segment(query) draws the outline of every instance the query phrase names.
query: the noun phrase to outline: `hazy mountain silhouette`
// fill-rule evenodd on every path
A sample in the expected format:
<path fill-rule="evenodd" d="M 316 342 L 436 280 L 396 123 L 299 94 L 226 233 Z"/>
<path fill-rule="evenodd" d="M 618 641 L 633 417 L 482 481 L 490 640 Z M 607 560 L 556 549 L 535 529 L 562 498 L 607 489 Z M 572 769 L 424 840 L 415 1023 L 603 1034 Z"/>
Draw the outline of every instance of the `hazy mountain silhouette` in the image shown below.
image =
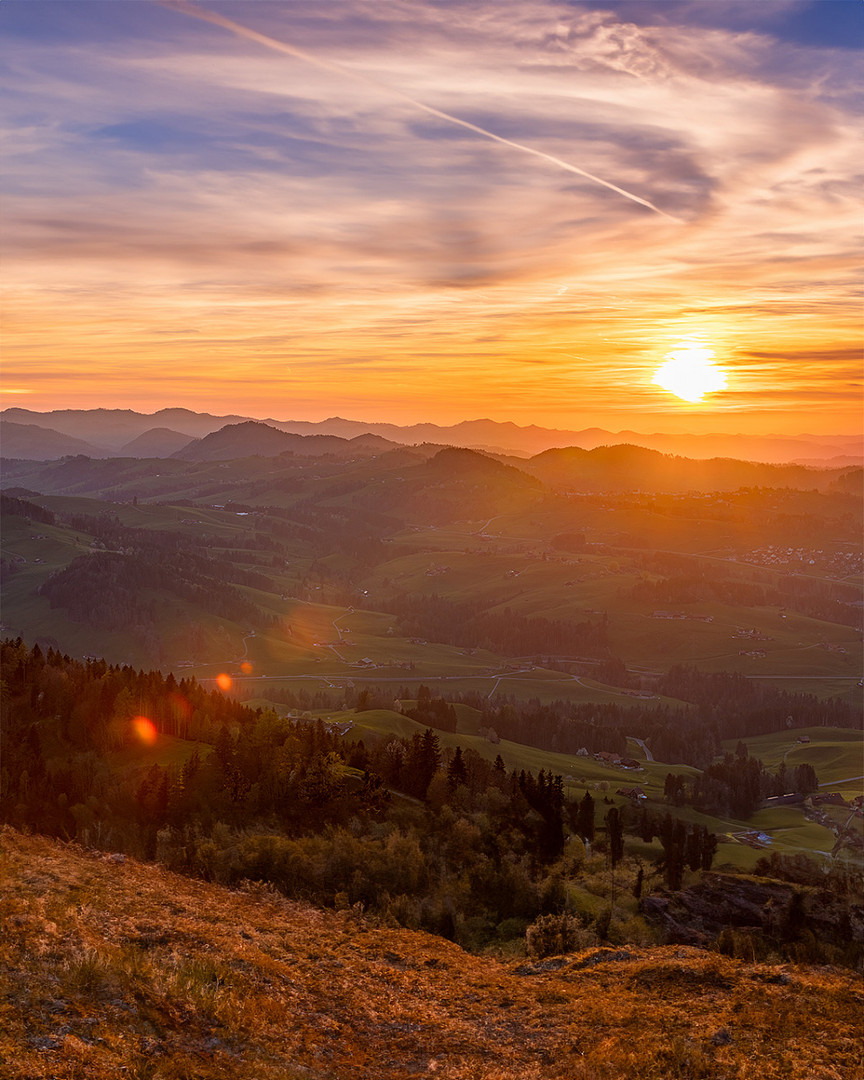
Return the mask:
<path fill-rule="evenodd" d="M 334 454 L 341 456 L 363 456 L 380 454 L 397 445 L 374 435 L 364 434 L 350 440 L 330 435 L 318 435 L 303 436 L 282 431 L 262 422 L 246 421 L 238 424 L 228 425 L 187 445 L 171 456 L 186 461 L 202 461 L 228 460 L 256 455 L 274 457 L 287 453 L 311 456 Z"/>
<path fill-rule="evenodd" d="M 162 427 L 150 429 L 135 438 L 121 448 L 120 455 L 126 457 L 150 458 L 169 457 L 189 444 L 191 440 L 189 435 Z"/>
<path fill-rule="evenodd" d="M 4 420 L 0 428 L 0 455 L 5 458 L 14 458 L 39 461 L 57 459 L 67 455 L 85 454 L 90 457 L 102 458 L 111 456 L 110 451 L 78 438 L 45 427 L 28 424 L 21 424 Z"/>
<path fill-rule="evenodd" d="M 187 435 L 189 439 L 201 437 L 228 424 L 247 420 L 242 416 L 229 416 L 217 417 L 184 409 L 164 409 L 152 414 L 143 414 L 127 409 L 61 410 L 45 413 L 40 413 L 17 407 L 3 410 L 0 416 L 4 423 L 10 421 L 50 428 L 72 437 L 94 442 L 118 453 L 132 440 L 156 427 L 161 427 Z"/>
<path fill-rule="evenodd" d="M 730 457 L 775 463 L 800 461 L 809 463 L 836 458 L 856 463 L 864 458 L 864 440 L 858 435 L 819 436 L 805 433 L 794 437 L 777 435 L 749 436 L 731 433 L 687 434 L 641 433 L 630 431 L 612 432 L 596 427 L 579 430 L 548 429 L 534 425 L 525 426 L 482 419 L 445 426 L 428 423 L 405 426 L 332 417 L 319 422 L 263 419 L 267 426 L 288 433 L 302 435 L 326 435 L 349 439 L 369 433 L 405 446 L 425 442 L 441 445 L 454 445 L 529 456 L 554 448 L 574 446 L 590 450 L 602 445 L 629 444 L 694 458 Z M 2 420 L 48 428 L 120 453 L 135 438 L 154 428 L 163 427 L 192 438 L 202 438 L 225 427 L 256 419 L 238 415 L 216 416 L 180 408 L 163 409 L 149 415 L 120 409 L 65 410 L 43 413 L 15 407 L 1 413 Z"/>
<path fill-rule="evenodd" d="M 824 489 L 856 468 L 832 469 L 750 462 L 726 458 L 703 460 L 680 457 L 636 446 L 616 445 L 599 447 L 589 451 L 574 447 L 548 450 L 524 463 L 521 467 L 550 487 L 602 491 L 643 490 L 647 491 L 732 490 L 749 486 L 759 486 Z"/>

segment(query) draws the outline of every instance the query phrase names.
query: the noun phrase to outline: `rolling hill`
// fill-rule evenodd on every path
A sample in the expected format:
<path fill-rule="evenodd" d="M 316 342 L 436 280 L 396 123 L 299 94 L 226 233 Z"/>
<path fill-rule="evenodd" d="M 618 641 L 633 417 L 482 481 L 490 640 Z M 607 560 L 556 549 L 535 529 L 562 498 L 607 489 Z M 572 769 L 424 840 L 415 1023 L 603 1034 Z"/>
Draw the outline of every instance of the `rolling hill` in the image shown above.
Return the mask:
<path fill-rule="evenodd" d="M 248 421 L 226 426 L 186 445 L 171 456 L 184 461 L 224 461 L 256 455 L 273 458 L 286 453 L 314 457 L 330 454 L 344 457 L 377 455 L 393 448 L 396 444 L 367 433 L 348 439 L 335 436 L 318 434 L 305 436 L 285 432 L 265 423 Z"/>
<path fill-rule="evenodd" d="M 4 458 L 43 461 L 81 454 L 97 458 L 110 456 L 109 451 L 84 440 L 44 427 L 31 424 L 20 424 L 4 419 L 0 425 L 0 453 Z"/>
<path fill-rule="evenodd" d="M 186 446 L 192 441 L 188 435 L 162 427 L 158 427 L 147 430 L 119 449 L 119 455 L 123 457 L 144 458 L 158 458 L 169 457 Z"/>
<path fill-rule="evenodd" d="M 730 491 L 749 486 L 781 487 L 826 490 L 854 472 L 860 480 L 860 469 L 851 468 L 819 469 L 796 465 L 776 465 L 726 458 L 695 460 L 671 455 L 633 445 L 601 446 L 587 452 L 576 447 L 548 450 L 528 460 L 521 467 L 550 486 L 592 491 L 624 491 L 641 490 L 647 492 L 693 491 Z"/>

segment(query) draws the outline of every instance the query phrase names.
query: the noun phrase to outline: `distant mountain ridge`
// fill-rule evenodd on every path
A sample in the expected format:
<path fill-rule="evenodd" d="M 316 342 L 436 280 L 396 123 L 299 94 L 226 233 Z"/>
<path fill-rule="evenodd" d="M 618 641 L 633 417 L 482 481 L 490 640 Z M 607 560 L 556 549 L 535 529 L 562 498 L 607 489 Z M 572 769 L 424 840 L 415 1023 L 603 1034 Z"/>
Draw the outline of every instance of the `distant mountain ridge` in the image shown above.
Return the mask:
<path fill-rule="evenodd" d="M 147 430 L 122 447 L 120 451 L 121 456 L 145 458 L 170 456 L 189 444 L 193 440 L 186 434 L 161 427 Z"/>
<path fill-rule="evenodd" d="M 4 420 L 0 426 L 0 457 L 36 460 L 51 460 L 70 455 L 84 454 L 89 457 L 101 458 L 114 456 L 109 450 L 79 438 L 51 429 L 33 424 L 25 424 Z"/>
<path fill-rule="evenodd" d="M 733 458 L 693 459 L 632 445 L 622 445 L 595 447 L 589 451 L 574 447 L 548 450 L 519 465 L 523 470 L 554 489 L 602 489 L 617 491 L 640 489 L 645 491 L 732 490 L 749 486 L 787 487 L 801 489 L 821 487 L 830 476 L 832 484 L 853 490 L 852 484 L 859 480 L 860 470 L 854 467 L 814 470 L 812 466 L 752 462 Z"/>
<path fill-rule="evenodd" d="M 438 444 L 422 444 L 409 448 L 367 434 L 350 439 L 320 435 L 302 436 L 280 431 L 262 423 L 246 422 L 225 427 L 160 460 L 116 456 L 98 459 L 79 454 L 53 459 L 6 459 L 2 474 L 7 489 L 23 486 L 44 493 L 129 495 L 170 497 L 172 493 L 185 498 L 208 477 L 207 492 L 219 492 L 223 501 L 234 498 L 234 480 L 221 472 L 229 463 L 265 459 L 268 465 L 254 486 L 259 496 L 268 491 L 278 492 L 281 478 L 295 473 L 294 459 L 319 461 L 327 468 L 361 468 L 352 482 L 363 485 L 364 499 L 384 514 L 395 505 L 412 507 L 421 518 L 428 510 L 430 497 L 439 504 L 438 515 L 470 500 L 476 515 L 494 496 L 532 499 L 543 490 L 584 493 L 730 491 L 745 487 L 774 487 L 858 494 L 862 486 L 861 466 L 825 467 L 749 462 L 730 458 L 692 459 L 627 444 L 597 447 L 589 451 L 576 447 L 550 449 L 527 459 Z M 379 485 L 376 478 L 387 476 L 390 482 Z"/>
<path fill-rule="evenodd" d="M 379 454 L 395 448 L 399 445 L 375 435 L 364 433 L 351 439 L 330 435 L 316 434 L 304 436 L 283 431 L 263 422 L 247 421 L 228 425 L 186 445 L 171 456 L 184 461 L 218 461 L 256 455 L 268 457 L 289 453 L 307 456 L 318 456 L 330 453 L 342 456 L 367 456 Z"/>
<path fill-rule="evenodd" d="M 587 450 L 606 445 L 630 444 L 690 458 L 726 457 L 768 463 L 853 464 L 864 460 L 864 438 L 859 435 L 744 436 L 732 433 L 687 434 L 640 433 L 632 431 L 611 432 L 598 427 L 579 430 L 548 429 L 534 425 L 521 427 L 513 423 L 479 419 L 446 426 L 427 423 L 404 426 L 331 417 L 321 422 L 261 419 L 238 415 L 217 416 L 181 408 L 162 409 L 150 415 L 128 410 L 65 410 L 43 413 L 15 407 L 0 412 L 0 428 L 12 423 L 41 427 L 104 448 L 104 456 L 129 453 L 136 439 L 155 429 L 166 429 L 189 440 L 201 439 L 228 426 L 254 422 L 289 434 L 331 436 L 349 440 L 359 435 L 375 435 L 396 444 L 437 443 L 529 457 L 553 448 L 576 447 Z M 178 451 L 156 441 L 144 445 L 151 455 L 167 457 Z M 21 456 L 4 449 L 4 457 Z"/>

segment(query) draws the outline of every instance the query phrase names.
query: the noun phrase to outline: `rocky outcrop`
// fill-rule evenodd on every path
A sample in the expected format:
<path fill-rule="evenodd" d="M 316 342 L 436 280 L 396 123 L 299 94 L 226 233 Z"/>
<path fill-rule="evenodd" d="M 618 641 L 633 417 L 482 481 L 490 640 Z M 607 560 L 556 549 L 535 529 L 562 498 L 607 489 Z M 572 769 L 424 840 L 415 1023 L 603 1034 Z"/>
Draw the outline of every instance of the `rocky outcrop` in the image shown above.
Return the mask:
<path fill-rule="evenodd" d="M 852 941 L 864 942 L 864 908 L 823 890 L 767 879 L 713 873 L 704 875 L 700 882 L 673 894 L 648 896 L 641 901 L 642 914 L 651 922 L 662 928 L 669 942 L 705 946 L 711 944 L 725 928 L 758 931 L 769 937 L 788 937 L 806 928 L 820 940 L 842 945 Z M 791 923 L 794 894 L 800 895 L 799 926 Z"/>

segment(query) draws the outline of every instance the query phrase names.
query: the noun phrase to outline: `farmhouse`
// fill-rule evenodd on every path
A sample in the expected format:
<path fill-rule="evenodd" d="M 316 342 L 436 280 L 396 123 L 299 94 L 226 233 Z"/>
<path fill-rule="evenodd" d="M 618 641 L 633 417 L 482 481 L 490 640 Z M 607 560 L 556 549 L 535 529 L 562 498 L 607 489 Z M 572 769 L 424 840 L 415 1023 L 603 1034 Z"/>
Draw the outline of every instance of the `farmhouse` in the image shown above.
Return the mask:
<path fill-rule="evenodd" d="M 635 802 L 639 801 L 641 799 L 647 799 L 646 795 L 640 787 L 634 787 L 629 789 L 621 788 L 617 789 L 616 794 L 621 795 Z"/>
<path fill-rule="evenodd" d="M 830 805 L 847 806 L 846 802 L 843 797 L 839 792 L 833 792 L 829 793 L 812 795 L 810 799 L 811 805 L 815 807 L 823 805 Z"/>

